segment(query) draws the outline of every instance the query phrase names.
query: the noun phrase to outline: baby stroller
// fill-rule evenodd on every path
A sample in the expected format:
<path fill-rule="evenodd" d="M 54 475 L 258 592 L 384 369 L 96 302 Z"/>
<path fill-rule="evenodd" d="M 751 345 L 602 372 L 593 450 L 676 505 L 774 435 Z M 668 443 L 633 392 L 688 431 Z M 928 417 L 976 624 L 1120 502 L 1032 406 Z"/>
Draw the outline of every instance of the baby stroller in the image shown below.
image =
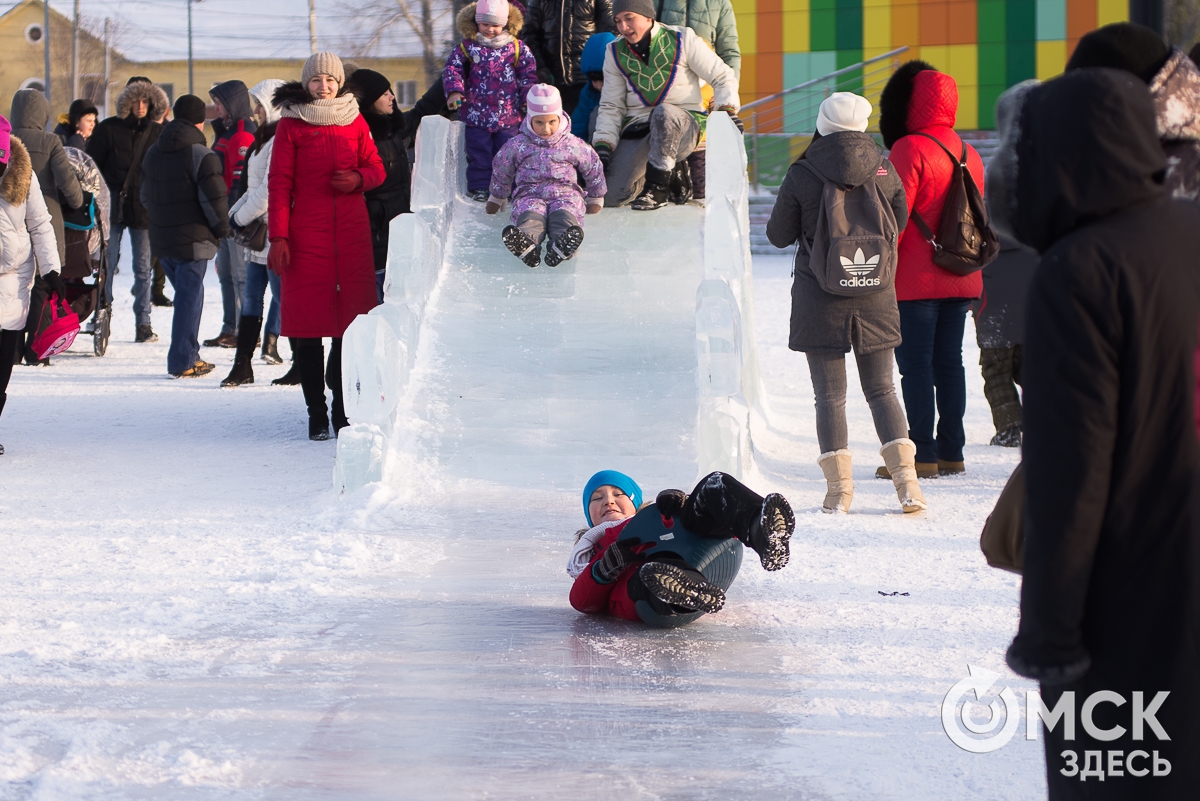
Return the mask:
<path fill-rule="evenodd" d="M 61 274 L 67 293 L 67 301 L 82 324 L 92 317 L 93 352 L 97 356 L 104 356 L 109 341 L 111 322 L 111 302 L 108 296 L 107 283 L 109 279 L 106 252 L 110 228 L 110 194 L 97 166 L 85 152 L 73 147 L 64 147 L 66 153 L 84 191 L 84 204 L 78 209 L 63 207 L 65 256 Z M 43 301 L 39 323 L 34 337 L 51 323 L 50 304 Z"/>

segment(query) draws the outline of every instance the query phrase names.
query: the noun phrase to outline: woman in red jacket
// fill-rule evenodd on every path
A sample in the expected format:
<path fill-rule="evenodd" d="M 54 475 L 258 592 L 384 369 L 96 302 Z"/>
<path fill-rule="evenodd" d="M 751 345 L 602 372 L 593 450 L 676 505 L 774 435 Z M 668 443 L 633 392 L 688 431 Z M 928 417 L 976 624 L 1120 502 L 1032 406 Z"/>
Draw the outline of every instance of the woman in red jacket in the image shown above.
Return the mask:
<path fill-rule="evenodd" d="M 370 223 L 363 193 L 382 184 L 386 173 L 354 96 L 344 92 L 345 75 L 340 59 L 332 53 L 315 53 L 305 63 L 301 82 L 289 82 L 275 92 L 273 103 L 281 109 L 268 177 L 269 268 L 281 276 L 281 333 L 289 337 L 309 414 L 309 435 L 312 440 L 329 439 L 329 421 L 322 378 L 333 393 L 333 424 L 335 433 L 348 424 L 343 408 L 340 365 L 341 337 L 352 320 L 377 305 Z M 323 337 L 332 337 L 328 366 L 323 372 Z"/>
<path fill-rule="evenodd" d="M 916 469 L 921 479 L 964 472 L 965 434 L 963 424 L 966 402 L 965 374 L 961 349 L 969 301 L 979 297 L 983 288 L 981 271 L 964 276 L 949 272 L 933 263 L 933 248 L 916 225 L 907 225 L 899 240 L 895 286 L 900 316 L 902 343 L 896 350 L 910 437 L 916 445 Z M 982 191 L 984 175 L 983 164 L 977 152 L 954 132 L 959 93 L 954 79 L 915 59 L 901 66 L 892 76 L 880 97 L 880 128 L 890 159 L 903 183 L 911 217 L 917 213 L 937 237 L 955 163 L 965 150 L 967 168 Z M 889 477 L 883 467 L 876 475 Z M 934 434 L 935 406 L 937 417 L 936 439 Z"/>

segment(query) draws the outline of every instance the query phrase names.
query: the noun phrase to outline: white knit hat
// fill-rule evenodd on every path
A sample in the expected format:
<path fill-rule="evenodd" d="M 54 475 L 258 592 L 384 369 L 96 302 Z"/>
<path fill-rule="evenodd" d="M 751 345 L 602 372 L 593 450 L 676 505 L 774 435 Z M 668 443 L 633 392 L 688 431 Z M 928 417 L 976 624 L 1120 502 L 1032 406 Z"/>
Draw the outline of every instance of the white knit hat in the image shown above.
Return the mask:
<path fill-rule="evenodd" d="M 857 94 L 846 92 L 837 92 L 832 94 L 821 103 L 816 124 L 817 131 L 823 136 L 842 131 L 865 132 L 869 117 L 872 111 L 872 105 L 867 99 Z"/>
<path fill-rule="evenodd" d="M 529 116 L 552 115 L 562 114 L 563 108 L 560 90 L 551 85 L 539 83 L 530 88 L 527 94 L 527 110 Z"/>
<path fill-rule="evenodd" d="M 336 54 L 329 52 L 319 52 L 312 55 L 307 59 L 303 68 L 301 82 L 306 87 L 311 78 L 319 74 L 326 74 L 333 78 L 340 88 L 345 82 L 345 74 L 341 60 Z"/>
<path fill-rule="evenodd" d="M 475 15 L 475 23 L 481 23 L 499 25 L 507 25 L 509 17 L 509 4 L 507 0 L 478 0 Z"/>

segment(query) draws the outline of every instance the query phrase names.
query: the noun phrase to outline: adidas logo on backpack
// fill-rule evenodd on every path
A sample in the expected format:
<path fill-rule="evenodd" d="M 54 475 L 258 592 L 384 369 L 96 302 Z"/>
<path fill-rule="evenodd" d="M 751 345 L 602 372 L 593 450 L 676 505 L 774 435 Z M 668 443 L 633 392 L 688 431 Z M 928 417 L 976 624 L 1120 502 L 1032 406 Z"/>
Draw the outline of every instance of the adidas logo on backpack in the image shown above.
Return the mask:
<path fill-rule="evenodd" d="M 797 162 L 806 167 L 825 184 L 811 249 L 803 236 L 801 241 L 809 252 L 809 267 L 823 291 L 834 295 L 849 296 L 865 295 L 885 290 L 894 284 L 897 257 L 896 244 L 898 236 L 896 219 L 890 204 L 872 177 L 860 186 L 848 188 L 828 180 L 807 159 Z M 887 175 L 881 166 L 875 173 Z"/>

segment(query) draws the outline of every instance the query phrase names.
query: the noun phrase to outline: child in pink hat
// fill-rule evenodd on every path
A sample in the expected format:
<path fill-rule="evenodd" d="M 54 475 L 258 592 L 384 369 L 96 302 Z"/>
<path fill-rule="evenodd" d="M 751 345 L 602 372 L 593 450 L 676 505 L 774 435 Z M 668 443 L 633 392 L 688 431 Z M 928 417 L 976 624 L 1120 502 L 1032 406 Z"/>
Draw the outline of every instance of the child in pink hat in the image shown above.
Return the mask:
<path fill-rule="evenodd" d="M 509 139 L 516 135 L 524 115 L 524 95 L 537 80 L 535 60 L 530 50 L 516 38 L 522 28 L 524 19 L 520 10 L 506 0 L 480 0 L 464 7 L 457 17 L 457 27 L 464 40 L 452 50 L 443 72 L 443 82 L 449 109 L 460 109 L 459 119 L 466 124 L 465 143 L 467 162 L 467 191 L 476 201 L 486 201 L 494 156 Z"/>
<path fill-rule="evenodd" d="M 518 134 L 501 148 L 492 165 L 491 192 L 486 209 L 489 214 L 497 213 L 505 201 L 511 199 L 511 224 L 502 233 L 505 246 L 529 267 L 536 267 L 542 262 L 542 243 L 548 240 L 544 261 L 551 267 L 573 257 L 583 239 L 582 218 L 587 213 L 599 213 L 607 190 L 603 167 L 595 150 L 570 132 L 571 120 L 563 111 L 560 91 L 551 85 L 537 84 L 530 89 L 526 98 L 528 115 Z"/>

